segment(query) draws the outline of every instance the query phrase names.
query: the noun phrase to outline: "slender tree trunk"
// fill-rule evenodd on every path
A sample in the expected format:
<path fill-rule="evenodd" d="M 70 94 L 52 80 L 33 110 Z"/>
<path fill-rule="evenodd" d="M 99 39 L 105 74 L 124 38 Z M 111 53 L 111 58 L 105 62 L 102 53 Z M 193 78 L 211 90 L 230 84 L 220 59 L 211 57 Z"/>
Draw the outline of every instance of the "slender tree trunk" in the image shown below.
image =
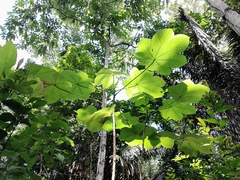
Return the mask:
<path fill-rule="evenodd" d="M 213 9 L 221 16 L 234 31 L 240 36 L 240 14 L 239 14 L 235 11 L 222 0 L 205 0 L 212 8 Z"/>
<path fill-rule="evenodd" d="M 105 166 L 106 152 L 107 134 L 107 132 L 103 130 L 101 132 L 100 142 L 99 153 L 97 168 L 96 180 L 103 180 L 104 178 L 104 170 Z M 110 45 L 109 41 L 105 40 L 104 39 L 105 45 L 105 58 L 104 67 L 107 68 L 108 68 L 110 49 Z M 103 90 L 102 101 L 102 108 L 108 107 L 107 106 L 107 101 L 108 93 L 106 89 Z"/>
<path fill-rule="evenodd" d="M 90 168 L 89 173 L 89 180 L 93 180 L 93 171 L 92 173 L 93 165 L 92 167 L 93 159 L 93 141 L 92 138 L 89 146 L 90 150 L 90 166 L 89 170 Z M 92 136 L 92 133 L 91 134 Z"/>
<path fill-rule="evenodd" d="M 115 119 L 114 114 L 115 114 L 113 110 L 112 117 L 113 135 L 113 148 L 112 163 L 112 180 L 115 180 L 116 164 L 116 131 L 115 126 L 116 122 L 115 124 Z"/>
<path fill-rule="evenodd" d="M 211 40 L 211 37 L 203 31 L 197 22 L 190 16 L 186 14 L 182 8 L 179 8 L 180 15 L 181 19 L 187 22 L 190 26 L 194 34 L 199 42 L 199 43 L 205 50 L 207 52 L 210 54 L 214 61 L 216 61 L 221 64 L 224 68 L 227 68 L 228 64 L 226 60 L 222 55 L 217 49 L 217 48 L 213 43 Z"/>

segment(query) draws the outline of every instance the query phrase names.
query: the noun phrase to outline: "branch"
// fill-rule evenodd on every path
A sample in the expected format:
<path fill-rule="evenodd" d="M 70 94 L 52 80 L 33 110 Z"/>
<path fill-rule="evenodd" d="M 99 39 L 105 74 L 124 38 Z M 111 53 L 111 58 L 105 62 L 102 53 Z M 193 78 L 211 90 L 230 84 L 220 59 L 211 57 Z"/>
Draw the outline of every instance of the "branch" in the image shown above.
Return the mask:
<path fill-rule="evenodd" d="M 104 43 L 108 42 L 107 41 L 104 37 L 99 31 L 100 30 L 96 29 L 98 28 L 90 25 L 86 22 L 74 16 L 68 15 L 62 10 L 58 8 L 51 3 L 51 0 L 50 3 L 52 5 L 48 6 L 48 8 L 53 9 L 60 13 L 60 14 L 64 16 L 64 18 L 69 19 L 75 20 L 76 21 L 82 24 L 90 29 L 92 29 L 96 34 L 97 32 L 97 34 L 101 40 L 103 40 Z"/>
<path fill-rule="evenodd" d="M 129 43 L 125 42 L 120 42 L 118 43 L 110 46 L 112 47 L 116 47 L 121 45 L 125 45 L 129 47 L 132 46 L 130 47 L 137 48 L 135 46 Z"/>

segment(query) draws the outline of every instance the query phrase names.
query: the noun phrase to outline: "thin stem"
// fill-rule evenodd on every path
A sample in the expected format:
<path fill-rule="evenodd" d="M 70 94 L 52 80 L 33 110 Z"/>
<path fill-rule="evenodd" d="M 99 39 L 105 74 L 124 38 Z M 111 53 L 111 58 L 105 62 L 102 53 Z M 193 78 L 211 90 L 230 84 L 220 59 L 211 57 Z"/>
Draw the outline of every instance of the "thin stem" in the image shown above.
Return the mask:
<path fill-rule="evenodd" d="M 115 180 L 116 166 L 116 124 L 115 117 L 115 113 L 113 110 L 112 115 L 112 125 L 113 141 L 113 148 L 112 163 L 112 180 Z M 113 99 L 113 103 L 115 103 L 115 97 L 116 97 L 114 94 Z M 113 84 L 114 82 L 114 75 L 113 77 Z M 112 93 L 115 94 L 115 93 L 116 92 Z"/>
<path fill-rule="evenodd" d="M 116 130 L 115 126 L 116 122 L 115 124 L 115 118 L 114 116 L 115 114 L 113 110 L 112 116 L 112 120 L 113 134 L 113 149 L 112 164 L 113 162 L 112 167 L 112 180 L 115 180 L 116 166 Z"/>

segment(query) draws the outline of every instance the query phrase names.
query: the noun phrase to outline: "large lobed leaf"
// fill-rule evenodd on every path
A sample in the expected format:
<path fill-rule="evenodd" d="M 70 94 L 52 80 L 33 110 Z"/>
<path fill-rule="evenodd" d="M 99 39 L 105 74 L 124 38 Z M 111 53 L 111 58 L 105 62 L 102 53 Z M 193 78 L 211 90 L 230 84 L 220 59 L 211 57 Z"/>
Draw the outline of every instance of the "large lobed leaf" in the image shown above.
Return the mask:
<path fill-rule="evenodd" d="M 104 108 L 100 110 L 97 111 L 96 107 L 90 106 L 86 109 L 81 109 L 77 110 L 77 119 L 78 123 L 81 123 L 86 125 L 89 131 L 93 132 L 97 132 L 101 130 L 104 123 L 110 118 L 113 111 L 114 111 L 115 105 L 109 108 Z"/>
<path fill-rule="evenodd" d="M 179 85 L 169 87 L 168 91 L 171 98 L 163 101 L 163 104 L 159 109 L 161 113 L 163 118 L 167 119 L 180 120 L 185 116 L 183 115 L 193 114 L 196 112 L 195 107 L 191 105 L 193 104 L 191 103 L 196 103 L 200 101 L 203 96 L 206 92 L 209 92 L 209 88 L 206 86 L 199 84 L 195 84 L 191 81 L 190 80 L 186 80 L 178 84 Z"/>
<path fill-rule="evenodd" d="M 140 146 L 144 145 L 144 148 L 149 149 L 151 149 L 153 146 L 150 139 L 148 137 L 157 132 L 157 130 L 153 127 L 146 126 L 146 125 L 142 123 L 137 123 L 139 124 L 134 125 L 133 124 L 131 128 L 126 127 L 122 128 L 119 137 L 120 140 L 124 140 L 129 146 L 135 146 L 139 145 Z"/>
<path fill-rule="evenodd" d="M 123 113 L 119 112 L 116 112 L 114 113 L 115 117 L 115 123 L 116 129 L 121 129 L 125 127 L 132 127 L 132 125 L 135 125 L 139 123 L 138 120 L 140 118 L 132 116 L 131 116 L 130 112 Z M 112 119 L 108 119 L 103 125 L 102 127 L 104 131 L 111 132 L 113 127 L 112 124 Z"/>
<path fill-rule="evenodd" d="M 189 43 L 189 37 L 185 35 L 181 34 L 175 35 L 172 29 L 165 29 L 159 31 L 154 35 L 152 39 L 142 38 L 138 44 L 138 51 L 135 55 L 135 56 L 139 61 L 141 65 L 143 65 L 149 70 L 158 72 L 159 74 L 168 75 L 170 74 L 172 68 L 177 68 L 182 66 L 186 64 L 187 63 L 186 58 L 185 56 L 181 54 L 187 47 Z"/>
<path fill-rule="evenodd" d="M 102 68 L 97 74 L 97 75 L 94 82 L 95 85 L 102 85 L 103 88 L 106 89 L 110 87 L 112 85 L 116 84 L 117 82 L 115 78 L 118 76 L 127 76 L 121 72 L 111 70 L 106 68 Z"/>
<path fill-rule="evenodd" d="M 170 96 L 175 100 L 176 100 L 180 103 L 196 103 L 200 101 L 205 93 L 205 92 L 209 92 L 209 88 L 208 87 L 201 84 L 195 84 L 190 80 L 186 80 L 181 83 L 177 84 L 179 85 L 169 87 L 169 96 Z"/>
<path fill-rule="evenodd" d="M 92 84 L 92 79 L 88 77 L 88 76 L 86 73 L 82 72 L 76 73 L 72 71 L 68 70 L 66 70 L 61 72 L 65 79 L 70 82 L 72 86 L 70 90 L 69 88 L 68 96 L 67 94 L 66 100 L 74 100 L 78 99 L 87 100 L 92 92 L 96 91 L 95 90 L 94 86 Z"/>
<path fill-rule="evenodd" d="M 194 134 L 184 134 L 186 135 L 182 135 L 180 139 L 177 142 L 179 150 L 183 151 L 186 155 L 187 154 L 194 156 L 197 156 L 198 152 L 205 154 L 212 154 L 215 152 L 215 148 L 213 144 L 207 136 L 201 136 Z"/>
<path fill-rule="evenodd" d="M 164 92 L 162 88 L 165 84 L 165 81 L 161 78 L 158 76 L 153 76 L 153 73 L 148 71 L 142 70 L 138 70 L 137 68 L 133 68 L 130 73 L 130 75 L 127 80 L 124 80 L 122 85 L 126 87 L 126 93 L 129 98 L 136 96 L 136 94 L 142 93 L 146 93 L 155 98 L 158 98 L 163 96 Z"/>
<path fill-rule="evenodd" d="M 43 97 L 49 104 L 53 103 L 60 99 L 67 100 L 73 100 L 80 99 L 84 100 L 88 99 L 90 94 L 95 91 L 95 89 L 92 83 L 92 79 L 88 78 L 87 74 L 83 72 L 76 73 L 72 71 L 68 70 L 58 72 L 53 69 L 46 67 L 34 64 L 30 64 L 28 65 L 27 66 L 27 73 L 32 79 L 36 79 L 38 84 L 34 85 L 34 92 L 35 96 L 39 97 Z"/>

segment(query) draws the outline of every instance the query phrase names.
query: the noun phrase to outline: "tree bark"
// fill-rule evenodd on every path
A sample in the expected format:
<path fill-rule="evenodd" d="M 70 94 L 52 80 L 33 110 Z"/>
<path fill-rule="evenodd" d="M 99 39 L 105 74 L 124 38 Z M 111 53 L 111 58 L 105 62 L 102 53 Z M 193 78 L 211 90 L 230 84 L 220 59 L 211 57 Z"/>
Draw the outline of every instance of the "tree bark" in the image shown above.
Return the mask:
<path fill-rule="evenodd" d="M 187 22 L 191 28 L 195 37 L 199 43 L 200 47 L 196 47 L 200 49 L 203 48 L 204 50 L 204 54 L 203 58 L 199 59 L 195 57 L 183 68 L 193 80 L 196 81 L 206 80 L 211 90 L 217 91 L 219 96 L 224 99 L 226 104 L 229 104 L 235 106 L 235 109 L 227 110 L 226 114 L 229 120 L 225 130 L 225 134 L 232 136 L 235 142 L 240 142 L 240 98 L 240 66 L 236 63 L 231 63 L 220 53 L 212 42 L 210 37 L 206 34 L 192 17 L 185 14 L 182 8 L 180 8 L 180 15 L 181 19 Z"/>
<path fill-rule="evenodd" d="M 100 142 L 99 153 L 97 168 L 96 180 L 103 180 L 104 178 L 104 170 L 105 166 L 106 152 L 107 134 L 107 132 L 103 130 L 101 132 Z M 103 39 L 105 43 L 105 58 L 104 67 L 107 68 L 108 68 L 109 60 L 110 48 L 110 42 L 104 39 Z M 107 106 L 107 101 L 108 93 L 106 89 L 103 90 L 102 101 L 102 108 L 108 107 Z"/>
<path fill-rule="evenodd" d="M 240 37 L 240 14 L 239 14 L 235 11 L 223 1 L 221 0 L 205 0 L 212 8 L 213 9 L 227 22 L 228 26 L 230 26 Z"/>

